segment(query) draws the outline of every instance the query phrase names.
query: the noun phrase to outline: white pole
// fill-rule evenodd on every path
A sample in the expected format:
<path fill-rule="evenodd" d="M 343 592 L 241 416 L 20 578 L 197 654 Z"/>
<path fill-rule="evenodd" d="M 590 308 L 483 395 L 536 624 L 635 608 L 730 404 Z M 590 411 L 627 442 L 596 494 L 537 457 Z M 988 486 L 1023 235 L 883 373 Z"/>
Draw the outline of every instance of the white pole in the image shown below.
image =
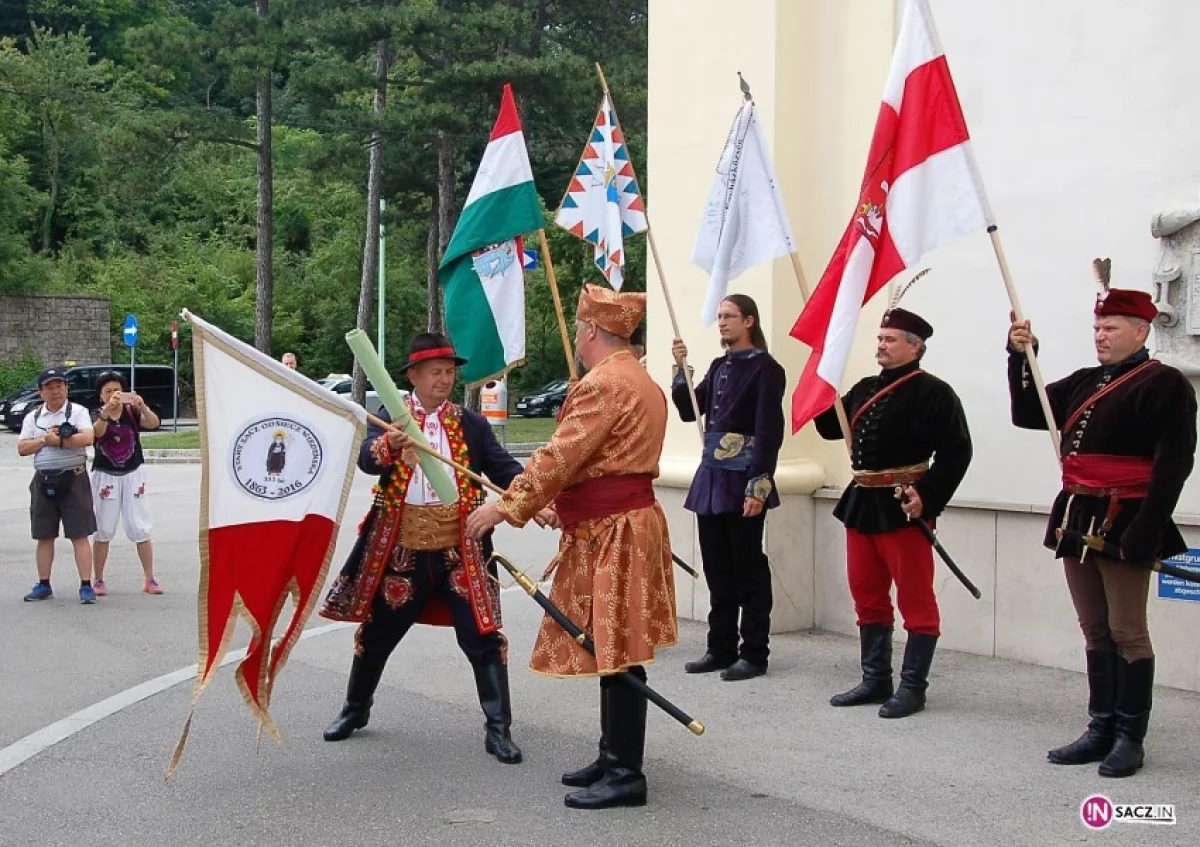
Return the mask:
<path fill-rule="evenodd" d="M 386 312 L 385 287 L 386 277 L 385 254 L 385 228 L 384 221 L 385 201 L 381 197 L 380 202 L 379 225 L 378 293 L 377 346 L 381 364 L 385 358 L 385 324 Z"/>

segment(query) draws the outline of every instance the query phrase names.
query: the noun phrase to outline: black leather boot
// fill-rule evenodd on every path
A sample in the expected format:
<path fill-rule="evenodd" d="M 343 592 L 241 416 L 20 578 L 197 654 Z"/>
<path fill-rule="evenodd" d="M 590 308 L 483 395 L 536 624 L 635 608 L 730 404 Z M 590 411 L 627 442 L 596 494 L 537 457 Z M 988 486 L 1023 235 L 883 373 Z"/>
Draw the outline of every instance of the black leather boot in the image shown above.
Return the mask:
<path fill-rule="evenodd" d="M 610 686 L 605 683 L 608 678 L 602 678 L 600 689 L 600 701 L 601 733 L 598 745 L 598 756 L 595 761 L 581 769 L 563 774 L 561 780 L 564 785 L 572 787 L 586 787 L 595 783 L 603 776 L 607 766 L 608 748 L 605 732 L 608 724 L 608 693 Z"/>
<path fill-rule="evenodd" d="M 609 690 L 609 711 L 605 734 L 608 747 L 604 775 L 591 786 L 565 796 L 564 802 L 567 807 L 581 809 L 602 809 L 616 807 L 645 805 L 647 797 L 647 784 L 642 768 L 644 754 L 647 702 L 641 694 L 622 684 L 616 682 Z"/>
<path fill-rule="evenodd" d="M 1121 778 L 1134 775 L 1144 764 L 1144 752 L 1143 743 L 1147 730 L 1151 710 L 1155 659 L 1149 658 L 1126 663 L 1123 682 L 1116 701 L 1115 743 L 1112 749 L 1099 765 L 1099 776 Z"/>
<path fill-rule="evenodd" d="M 347 689 L 346 700 L 340 713 L 326 729 L 323 736 L 326 741 L 340 741 L 349 737 L 353 731 L 367 727 L 374 694 L 382 675 L 386 663 L 358 656 L 354 656 Z"/>
<path fill-rule="evenodd" d="M 729 658 L 720 657 L 710 652 L 706 652 L 700 659 L 685 663 L 684 669 L 686 673 L 693 674 L 709 673 L 727 669 L 735 663 L 737 657 Z"/>
<path fill-rule="evenodd" d="M 1086 651 L 1087 676 L 1089 689 L 1088 712 L 1090 720 L 1084 733 L 1074 742 L 1049 751 L 1046 758 L 1052 763 L 1062 765 L 1076 765 L 1102 761 L 1113 748 L 1115 737 L 1115 704 L 1118 685 L 1118 655 L 1113 651 Z"/>
<path fill-rule="evenodd" d="M 485 716 L 486 737 L 485 750 L 503 763 L 512 764 L 521 762 L 523 757 L 520 748 L 512 741 L 510 730 L 512 721 L 507 669 L 504 664 L 496 663 L 473 666 L 481 708 Z"/>
<path fill-rule="evenodd" d="M 928 676 L 938 637 L 934 636 L 910 633 L 907 642 L 900 677 L 900 685 L 895 694 L 880 707 L 879 716 L 885 718 L 900 718 L 909 716 L 924 709 L 926 700 L 925 695 L 928 683 Z"/>
<path fill-rule="evenodd" d="M 870 624 L 860 627 L 861 666 L 863 673 L 863 681 L 847 692 L 835 695 L 830 700 L 830 705 L 837 707 L 884 703 L 893 694 L 892 659 L 892 626 Z"/>

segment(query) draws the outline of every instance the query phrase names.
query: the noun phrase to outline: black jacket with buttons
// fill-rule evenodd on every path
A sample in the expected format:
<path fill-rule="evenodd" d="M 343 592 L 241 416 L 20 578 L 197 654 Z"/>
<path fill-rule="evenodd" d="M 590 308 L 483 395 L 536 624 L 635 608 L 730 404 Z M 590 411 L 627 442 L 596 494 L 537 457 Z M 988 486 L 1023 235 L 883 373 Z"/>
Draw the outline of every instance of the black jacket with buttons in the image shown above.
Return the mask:
<path fill-rule="evenodd" d="M 1069 432 L 1062 432 L 1062 456 L 1093 454 L 1146 457 L 1154 462 L 1146 498 L 1123 500 L 1107 536 L 1131 561 L 1148 562 L 1156 558 L 1168 558 L 1189 549 L 1171 517 L 1193 465 L 1196 446 L 1197 400 L 1189 380 L 1177 369 L 1157 363 L 1082 411 Z M 1150 358 L 1145 348 L 1117 365 L 1082 369 L 1045 387 L 1058 430 L 1101 388 L 1129 372 Z M 1061 492 L 1054 502 L 1044 542 L 1060 556 L 1078 557 L 1083 550 L 1077 541 L 1058 542 L 1056 535 L 1070 500 L 1071 513 L 1067 528 L 1082 533 L 1101 528 L 1110 499 Z M 1009 350 L 1008 373 L 1013 424 L 1021 428 L 1047 430 L 1046 420 L 1024 354 Z"/>
<path fill-rule="evenodd" d="M 885 395 L 865 412 L 853 427 L 851 464 L 854 470 L 882 471 L 932 460 L 928 473 L 913 485 L 923 501 L 923 519 L 932 520 L 942 513 L 967 471 L 973 454 L 968 424 L 959 399 L 949 384 L 923 371 Z M 851 481 L 833 513 L 848 528 L 867 534 L 893 531 L 910 525 L 892 488 L 861 488 Z M 873 396 L 894 381 L 920 369 L 918 361 L 859 381 L 842 398 L 849 419 Z M 814 419 L 819 434 L 830 441 L 844 438 L 834 407 Z"/>

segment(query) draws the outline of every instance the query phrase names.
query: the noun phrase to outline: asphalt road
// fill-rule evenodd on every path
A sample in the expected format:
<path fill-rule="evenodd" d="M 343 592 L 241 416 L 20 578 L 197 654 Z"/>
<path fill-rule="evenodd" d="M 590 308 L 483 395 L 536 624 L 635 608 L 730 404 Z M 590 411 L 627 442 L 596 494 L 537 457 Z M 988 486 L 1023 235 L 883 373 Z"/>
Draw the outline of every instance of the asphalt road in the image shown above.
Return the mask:
<path fill-rule="evenodd" d="M 1200 844 L 1200 739 L 1195 731 L 1200 695 L 1168 689 L 1157 691 L 1146 769 L 1134 780 L 1103 781 L 1092 767 L 1058 768 L 1044 762 L 1045 750 L 1075 737 L 1084 724 L 1084 679 L 1078 674 L 942 651 L 935 661 L 928 711 L 904 721 L 881 721 L 871 708 L 832 710 L 826 699 L 855 681 L 858 649 L 854 640 L 818 633 L 774 636 L 770 675 L 739 685 L 683 674 L 682 663 L 703 651 L 703 626 L 682 623 L 680 646 L 664 651 L 650 670 L 650 683 L 708 725 L 699 739 L 651 707 L 646 767 L 651 795 L 646 809 L 586 813 L 563 808 L 559 773 L 591 761 L 597 733 L 596 682 L 552 680 L 534 675 L 525 666 L 541 615 L 529 599 L 510 589 L 504 596 L 515 714 L 514 736 L 525 750 L 525 763 L 506 767 L 483 753 L 482 722 L 469 669 L 450 631 L 418 626 L 390 663 L 368 728 L 343 744 L 326 744 L 319 735 L 342 701 L 353 630 L 339 629 L 301 641 L 278 682 L 272 712 L 286 739 L 281 746 L 265 737 L 256 752 L 254 723 L 225 667 L 200 701 L 184 762 L 170 784 L 162 780 L 191 699 L 190 680 L 115 713 L 0 775 L 0 845 L 423 845 L 427 844 L 902 845 Z M 7 455 L 16 445 L 0 438 L 0 755 L 31 734 L 115 694 L 195 662 L 199 466 L 154 465 L 149 472 L 162 597 L 144 596 L 132 544 L 114 541 L 108 577 L 111 594 L 91 608 L 78 605 L 68 547 L 60 542 L 53 601 L 25 605 L 20 598 L 35 579 L 27 523 L 29 466 Z M 1104 832 L 1088 832 L 1079 818 L 1080 802 L 1095 792 L 1119 802 L 1175 803 L 1179 821 L 1173 828 L 1116 823 Z M 501 528 L 497 546 L 537 576 L 553 553 L 553 532 Z M 338 562 L 369 499 L 369 479 L 358 476 L 341 535 Z M 243 627 L 232 646 L 246 645 Z"/>

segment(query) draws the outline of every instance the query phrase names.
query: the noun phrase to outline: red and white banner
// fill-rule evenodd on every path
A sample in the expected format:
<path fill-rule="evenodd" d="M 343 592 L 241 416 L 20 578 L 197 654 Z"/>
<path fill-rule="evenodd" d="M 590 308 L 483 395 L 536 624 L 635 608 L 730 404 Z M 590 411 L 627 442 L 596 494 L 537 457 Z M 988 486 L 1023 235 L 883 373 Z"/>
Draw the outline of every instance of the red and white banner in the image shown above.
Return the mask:
<path fill-rule="evenodd" d="M 917 263 L 925 252 L 969 234 L 986 230 L 994 222 L 973 155 L 966 123 L 926 0 L 908 0 L 895 49 L 856 210 L 818 285 L 789 334 L 813 348 L 792 400 L 793 433 L 833 404 L 845 370 L 862 305 L 901 271 Z"/>
<path fill-rule="evenodd" d="M 200 519 L 199 662 L 192 709 L 226 653 L 238 616 L 251 628 L 250 645 L 236 672 L 238 687 L 265 729 L 280 737 L 267 712 L 273 685 L 313 609 L 324 584 L 354 472 L 358 448 L 365 434 L 366 411 L 186 311 L 183 316 L 192 324 L 193 355 L 202 458 Z M 293 602 L 286 628 L 272 647 L 277 623 L 289 596 Z M 177 766 L 191 721 L 190 714 L 169 770 Z"/>

